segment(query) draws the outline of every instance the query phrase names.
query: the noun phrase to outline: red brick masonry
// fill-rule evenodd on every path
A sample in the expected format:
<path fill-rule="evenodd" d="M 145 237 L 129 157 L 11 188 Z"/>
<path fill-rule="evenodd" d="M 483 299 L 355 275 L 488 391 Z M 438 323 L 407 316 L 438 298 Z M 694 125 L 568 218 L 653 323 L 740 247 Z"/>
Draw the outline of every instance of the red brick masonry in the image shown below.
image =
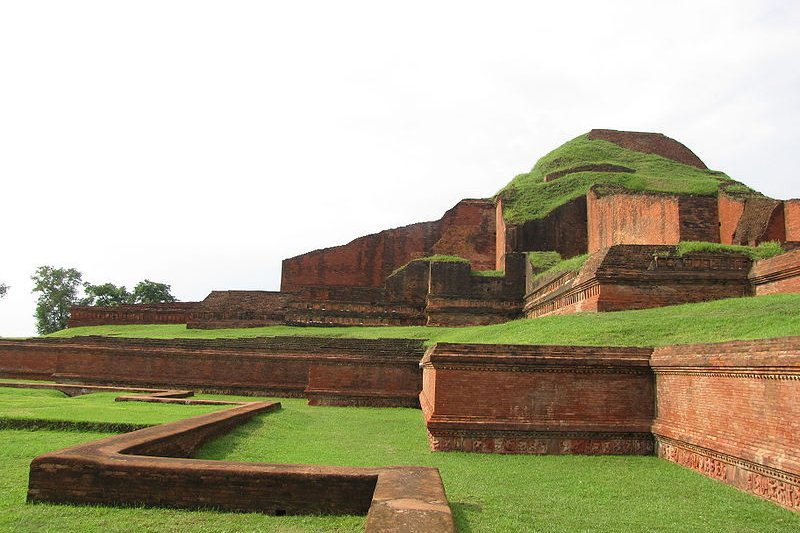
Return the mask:
<path fill-rule="evenodd" d="M 678 346 L 655 349 L 652 358 L 652 367 L 656 377 L 657 418 L 652 428 L 659 456 L 687 467 L 793 510 L 800 511 L 800 336 L 753 341 L 740 341 L 717 344 Z"/>
<path fill-rule="evenodd" d="M 431 531 L 454 532 L 455 528 L 438 469 L 426 467 L 359 468 L 231 462 L 188 459 L 202 444 L 259 414 L 280 409 L 280 403 L 252 402 L 229 409 L 79 445 L 37 457 L 30 466 L 28 502 L 162 506 L 184 508 L 212 508 L 230 511 L 255 511 L 273 514 L 367 514 L 366 531 Z"/>
<path fill-rule="evenodd" d="M 653 444 L 650 429 L 654 411 L 653 380 L 649 365 L 650 348 L 628 348 L 456 344 L 440 343 L 426 353 L 424 360 L 423 391 L 419 399 L 425 415 L 431 449 L 507 453 L 566 454 L 652 454 Z"/>
<path fill-rule="evenodd" d="M 271 337 L 239 339 L 129 339 L 98 337 L 76 337 L 60 339 L 0 340 L 0 376 L 27 379 L 55 379 L 80 383 L 178 387 L 235 393 L 297 397 L 308 395 L 312 403 L 334 405 L 416 406 L 421 386 L 421 374 L 418 364 L 424 352 L 422 341 L 405 339 L 385 340 L 296 337 Z"/>

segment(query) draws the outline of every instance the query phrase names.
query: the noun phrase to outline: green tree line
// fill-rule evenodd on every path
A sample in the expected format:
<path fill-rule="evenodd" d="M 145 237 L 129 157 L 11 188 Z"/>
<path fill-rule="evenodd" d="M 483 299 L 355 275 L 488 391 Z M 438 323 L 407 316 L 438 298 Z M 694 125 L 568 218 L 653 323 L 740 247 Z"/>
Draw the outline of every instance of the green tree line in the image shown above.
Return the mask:
<path fill-rule="evenodd" d="M 46 334 L 63 329 L 67 326 L 70 308 L 74 306 L 115 306 L 127 304 L 143 304 L 177 302 L 171 291 L 170 285 L 146 279 L 136 284 L 132 291 L 128 291 L 125 286 L 118 286 L 112 283 L 105 283 L 96 285 L 83 281 L 81 272 L 73 268 L 57 268 L 46 265 L 37 268 L 33 276 L 34 287 L 32 292 L 39 293 L 35 313 L 37 331 L 41 334 Z"/>

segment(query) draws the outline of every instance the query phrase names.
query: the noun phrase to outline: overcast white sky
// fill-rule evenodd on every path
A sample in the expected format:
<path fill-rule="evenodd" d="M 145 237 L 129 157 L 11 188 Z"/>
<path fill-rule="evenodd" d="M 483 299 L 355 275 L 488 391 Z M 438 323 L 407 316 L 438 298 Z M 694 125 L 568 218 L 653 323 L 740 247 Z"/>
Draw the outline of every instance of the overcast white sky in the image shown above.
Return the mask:
<path fill-rule="evenodd" d="M 421 2 L 113 1 L 0 1 L 0 281 L 12 287 L 0 304 L 0 336 L 35 333 L 30 276 L 39 265 L 75 267 L 92 283 L 112 282 L 130 287 L 143 278 L 169 283 L 179 300 L 200 300 L 212 289 L 278 289 L 281 259 L 384 229 L 438 218 L 461 198 L 491 196 L 518 173 L 529 170 L 541 155 L 593 127 L 662 132 L 685 143 L 708 164 L 776 198 L 800 197 L 797 177 L 800 119 L 800 2 L 754 1 Z"/>

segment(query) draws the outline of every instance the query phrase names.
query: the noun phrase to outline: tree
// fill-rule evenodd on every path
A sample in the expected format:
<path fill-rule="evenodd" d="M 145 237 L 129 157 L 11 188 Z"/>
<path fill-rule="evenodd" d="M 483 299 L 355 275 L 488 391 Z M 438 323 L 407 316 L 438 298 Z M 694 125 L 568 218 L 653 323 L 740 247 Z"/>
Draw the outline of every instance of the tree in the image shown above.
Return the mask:
<path fill-rule="evenodd" d="M 80 303 L 84 305 L 109 306 L 115 306 L 133 303 L 133 295 L 127 290 L 125 286 L 117 286 L 111 283 L 106 283 L 99 285 L 86 284 L 84 287 L 85 297 Z"/>
<path fill-rule="evenodd" d="M 10 287 L 4 284 L 0 283 L 0 298 L 4 297 Z"/>
<path fill-rule="evenodd" d="M 55 268 L 51 266 L 40 266 L 32 277 L 34 284 L 33 292 L 41 293 L 37 300 L 35 315 L 37 331 L 41 334 L 46 334 L 66 328 L 68 321 L 70 307 L 79 304 L 78 293 L 82 285 L 82 274 L 73 268 Z"/>
<path fill-rule="evenodd" d="M 145 279 L 137 284 L 134 288 L 132 297 L 135 303 L 147 304 L 158 303 L 167 303 L 176 302 L 177 300 L 170 292 L 171 286 L 167 284 L 159 283 Z"/>

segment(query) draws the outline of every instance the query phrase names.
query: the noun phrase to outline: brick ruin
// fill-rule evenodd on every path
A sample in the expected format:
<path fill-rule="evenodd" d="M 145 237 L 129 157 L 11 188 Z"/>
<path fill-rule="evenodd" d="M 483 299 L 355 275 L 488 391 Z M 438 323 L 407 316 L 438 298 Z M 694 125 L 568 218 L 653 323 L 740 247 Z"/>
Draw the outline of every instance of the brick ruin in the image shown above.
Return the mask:
<path fill-rule="evenodd" d="M 432 449 L 506 453 L 655 454 L 793 510 L 800 510 L 800 464 L 796 455 L 800 397 L 800 337 L 704 345 L 649 348 L 437 344 L 425 352 L 421 341 L 278 338 L 269 339 L 161 340 L 81 338 L 68 339 L 0 340 L 0 376 L 102 385 L 175 386 L 213 391 L 304 397 L 313 405 L 366 405 L 422 407 Z M 539 219 L 513 224 L 504 218 L 503 198 L 461 201 L 438 221 L 419 223 L 362 237 L 349 243 L 284 260 L 280 291 L 213 291 L 203 302 L 160 306 L 74 309 L 70 326 L 110 323 L 185 323 L 192 328 L 253 327 L 275 324 L 310 325 L 421 325 L 454 326 L 498 323 L 516 318 L 589 311 L 613 311 L 779 292 L 800 292 L 800 200 L 775 200 L 723 185 L 716 197 L 634 192 L 616 187 L 593 187 Z M 588 136 L 704 169 L 703 162 L 685 146 L 660 134 L 592 130 Z M 686 240 L 753 245 L 772 240 L 782 242 L 787 253 L 757 261 L 738 253 L 677 253 L 676 244 Z M 556 251 L 564 258 L 590 254 L 578 271 L 538 275 L 525 252 Z M 628 172 L 615 165 L 595 165 L 547 174 L 545 181 L 558 181 L 571 172 Z M 459 256 L 463 261 L 431 259 L 434 255 Z"/>
<path fill-rule="evenodd" d="M 592 186 L 588 192 L 563 204 L 541 218 L 512 224 L 504 219 L 503 197 L 462 200 L 437 221 L 417 223 L 358 238 L 347 244 L 311 252 L 283 260 L 280 291 L 214 291 L 202 302 L 140 306 L 73 308 L 70 327 L 105 324 L 184 323 L 191 328 L 228 328 L 276 325 L 436 325 L 453 326 L 497 323 L 524 316 L 534 317 L 553 312 L 624 310 L 696 301 L 698 292 L 708 299 L 759 293 L 756 285 L 736 288 L 729 276 L 742 276 L 738 265 L 736 275 L 718 266 L 725 258 L 699 257 L 681 262 L 659 263 L 652 272 L 625 245 L 668 246 L 684 241 L 755 245 L 765 241 L 780 241 L 789 250 L 800 247 L 800 200 L 778 201 L 736 187 L 736 182 L 723 182 L 716 197 L 636 192 L 617 186 Z M 557 251 L 564 259 L 589 252 L 591 265 L 601 261 L 605 277 L 624 276 L 627 281 L 603 283 L 602 275 L 595 276 L 601 285 L 583 283 L 589 272 L 549 282 L 551 291 L 541 282 L 531 287 L 532 276 L 522 254 L 539 251 Z M 659 156 L 704 170 L 706 165 L 684 145 L 661 134 L 595 129 L 586 137 L 611 142 L 627 149 Z M 578 166 L 548 174 L 544 181 L 553 181 L 575 172 L 635 172 L 624 166 L 605 163 Z M 638 267 L 610 269 L 611 257 L 629 256 Z M 424 259 L 434 255 L 459 256 L 465 263 L 449 263 Z M 762 281 L 761 271 L 768 267 L 755 265 L 749 279 Z M 773 291 L 794 285 L 785 283 L 773 286 Z"/>

